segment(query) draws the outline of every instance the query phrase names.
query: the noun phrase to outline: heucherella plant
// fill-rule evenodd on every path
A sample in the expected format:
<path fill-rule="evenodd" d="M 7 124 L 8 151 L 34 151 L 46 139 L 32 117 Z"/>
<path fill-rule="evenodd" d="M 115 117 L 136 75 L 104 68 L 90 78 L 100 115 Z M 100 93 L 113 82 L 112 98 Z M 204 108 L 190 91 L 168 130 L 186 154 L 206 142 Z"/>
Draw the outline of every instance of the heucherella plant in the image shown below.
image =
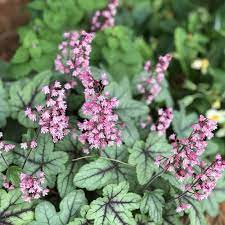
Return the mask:
<path fill-rule="evenodd" d="M 202 116 L 200 116 L 197 124 L 192 125 L 193 130 L 188 138 L 176 138 L 175 134 L 170 136 L 170 140 L 172 140 L 173 154 L 167 158 L 163 156 L 157 156 L 156 164 L 161 166 L 164 172 L 169 171 L 175 175 L 177 179 L 182 180 L 184 192 L 174 198 L 180 202 L 180 206 L 176 209 L 179 212 L 188 208 L 192 206 L 183 202 L 190 196 L 197 200 L 202 200 L 208 197 L 211 192 L 215 188 L 217 180 L 222 177 L 222 173 L 225 168 L 225 160 L 224 162 L 219 154 L 217 154 L 215 159 L 209 166 L 205 161 L 200 158 L 204 151 L 207 146 L 206 138 L 211 139 L 213 136 L 212 130 L 213 132 L 216 128 L 216 123 Z"/>
<path fill-rule="evenodd" d="M 119 4 L 119 0 L 110 0 L 108 3 L 107 7 L 103 10 L 99 10 L 94 13 L 96 14 L 92 17 L 91 26 L 91 30 L 94 32 L 98 30 L 102 30 L 107 28 L 109 27 L 113 27 L 115 23 L 115 18 L 117 8 Z"/>
<path fill-rule="evenodd" d="M 70 13 L 69 4 L 73 9 L 79 6 L 85 11 L 85 7 L 93 9 L 91 14 L 87 8 L 89 22 L 86 31 L 76 26 L 71 32 L 68 25 L 63 33 L 62 24 L 58 24 L 62 42 L 53 51 L 57 54 L 51 63 L 55 65 L 54 69 L 37 74 L 32 73 L 26 78 L 16 81 L 0 82 L 0 106 L 3 108 L 0 113 L 1 128 L 0 139 L 0 224 L 9 225 L 144 225 L 182 225 L 184 220 L 189 225 L 206 225 L 205 212 L 216 215 L 219 203 L 225 199 L 223 192 L 225 185 L 223 177 L 225 162 L 219 153 L 216 145 L 212 139 L 217 128 L 216 122 L 204 116 L 189 112 L 184 101 L 175 102 L 170 93 L 171 89 L 167 81 L 167 71 L 172 60 L 172 53 L 159 56 L 155 64 L 154 57 L 145 63 L 139 50 L 140 42 L 132 41 L 132 36 L 128 29 L 115 25 L 115 17 L 119 1 L 115 0 L 104 1 L 68 0 L 64 4 Z M 60 9 L 61 1 L 36 2 L 33 6 L 44 12 L 44 19 L 54 18 L 53 11 L 59 11 L 60 15 L 64 15 Z M 101 7 L 97 9 L 92 5 L 98 3 Z M 67 25 L 66 16 L 57 22 L 64 21 Z M 95 57 L 99 57 L 98 63 L 94 65 Z M 84 15 L 82 20 L 81 25 L 85 25 Z M 52 27 L 57 31 L 57 23 Z M 47 5 L 49 9 L 41 9 Z M 145 60 L 151 57 L 147 54 Z M 123 68 L 118 74 L 118 68 Z"/>
<path fill-rule="evenodd" d="M 169 54 L 167 54 L 167 55 L 159 57 L 158 62 L 156 65 L 155 71 L 155 75 L 151 70 L 151 61 L 147 61 L 144 67 L 145 71 L 150 75 L 146 77 L 143 77 L 140 83 L 138 85 L 137 83 L 137 88 L 138 92 L 142 94 L 146 101 L 146 102 L 148 105 L 152 103 L 152 102 L 160 92 L 161 88 L 161 84 L 164 78 L 164 75 L 167 69 L 172 58 L 173 57 Z"/>

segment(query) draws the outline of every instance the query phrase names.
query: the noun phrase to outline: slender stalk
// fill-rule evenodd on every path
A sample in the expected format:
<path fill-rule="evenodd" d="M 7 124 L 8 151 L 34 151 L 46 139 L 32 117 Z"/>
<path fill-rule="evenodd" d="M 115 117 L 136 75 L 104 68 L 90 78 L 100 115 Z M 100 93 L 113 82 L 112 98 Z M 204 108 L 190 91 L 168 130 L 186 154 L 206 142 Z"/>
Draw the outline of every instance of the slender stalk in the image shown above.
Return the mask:
<path fill-rule="evenodd" d="M 113 159 L 107 157 L 103 157 L 101 156 L 97 158 L 102 159 L 104 159 L 110 161 L 116 162 L 127 166 L 133 167 L 133 166 L 129 164 L 119 160 Z M 97 156 L 83 156 L 85 157 L 81 157 L 71 160 L 74 161 L 78 161 L 83 159 L 94 158 Z"/>
<path fill-rule="evenodd" d="M 167 203 L 168 203 L 177 199 L 179 199 L 186 195 L 188 193 L 190 193 L 190 191 L 186 191 L 188 190 L 185 191 L 176 197 L 170 199 Z M 210 170 L 210 166 L 211 167 L 217 162 L 215 161 L 209 165 L 203 172 L 204 175 L 205 171 L 206 173 L 209 168 Z M 191 185 L 191 187 L 193 187 L 199 182 L 200 178 L 199 178 L 195 180 L 194 180 Z"/>
<path fill-rule="evenodd" d="M 7 167 L 9 166 L 4 156 L 3 155 L 2 153 L 1 156 L 3 160 Z"/>
<path fill-rule="evenodd" d="M 22 169 L 24 169 L 24 167 L 32 151 L 32 148 L 30 148 L 30 149 L 25 160 L 23 164 Z"/>
<path fill-rule="evenodd" d="M 184 192 L 179 195 L 175 197 L 170 199 L 167 203 L 169 203 L 177 199 L 179 199 L 186 195 L 188 192 L 189 191 L 186 191 Z"/>
<path fill-rule="evenodd" d="M 155 174 L 150 180 L 144 187 L 144 189 L 146 189 L 152 184 L 154 180 L 161 176 L 162 174 L 166 172 L 165 168 L 164 170 L 161 171 Z"/>
<path fill-rule="evenodd" d="M 31 147 L 30 149 L 25 160 L 23 164 L 22 169 L 24 168 L 27 161 L 33 149 Z M 36 142 L 40 134 L 40 129 L 38 129 L 36 138 L 35 139 Z"/>
<path fill-rule="evenodd" d="M 74 161 L 78 161 L 83 159 L 92 158 L 96 156 L 83 156 L 85 157 L 81 157 L 71 160 Z"/>
<path fill-rule="evenodd" d="M 100 157 L 101 159 L 105 159 L 111 161 L 117 162 L 124 165 L 128 166 L 133 167 L 133 166 L 129 164 L 119 160 L 109 158 L 105 157 Z"/>

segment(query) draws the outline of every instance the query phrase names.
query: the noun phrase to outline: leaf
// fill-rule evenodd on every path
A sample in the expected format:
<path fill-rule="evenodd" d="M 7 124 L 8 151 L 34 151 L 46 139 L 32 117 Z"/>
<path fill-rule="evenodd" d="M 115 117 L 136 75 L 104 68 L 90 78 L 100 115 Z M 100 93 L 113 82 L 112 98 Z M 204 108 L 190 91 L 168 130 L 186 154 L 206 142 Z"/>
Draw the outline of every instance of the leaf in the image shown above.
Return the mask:
<path fill-rule="evenodd" d="M 10 113 L 9 104 L 8 105 L 7 95 L 5 90 L 3 86 L 3 83 L 0 79 L 0 127 L 2 127 L 6 125 L 6 120 Z"/>
<path fill-rule="evenodd" d="M 109 225 L 107 224 L 114 225 L 135 225 L 136 223 L 132 215 L 131 211 L 139 208 L 140 202 L 140 196 L 136 194 L 132 193 L 128 193 L 129 187 L 128 183 L 122 182 L 117 185 L 113 184 L 106 186 L 103 190 L 103 197 L 95 200 L 90 204 L 90 208 L 87 213 L 87 219 L 94 220 L 94 225 Z"/>
<path fill-rule="evenodd" d="M 150 133 L 146 141 L 147 142 L 142 141 L 138 141 L 134 144 L 133 148 L 129 148 L 128 151 L 130 152 L 129 159 L 128 161 L 131 165 L 136 166 L 136 170 L 138 181 L 141 185 L 148 183 L 148 182 L 152 176 L 153 172 L 158 168 L 155 165 L 155 157 L 158 155 L 168 156 L 170 153 L 171 147 L 167 142 L 166 138 L 164 136 L 160 136 L 156 133 L 152 132 L 153 133 Z"/>
<path fill-rule="evenodd" d="M 200 206 L 198 204 L 194 203 L 193 205 L 192 203 L 192 206 L 189 212 L 190 224 L 191 225 L 207 225 L 203 211 L 202 211 Z"/>
<path fill-rule="evenodd" d="M 131 98 L 130 89 L 129 87 L 129 90 L 126 86 L 124 89 L 125 83 L 124 85 L 120 87 L 116 82 L 112 82 L 106 89 L 111 95 L 112 96 L 117 97 L 117 98 L 119 101 L 119 105 L 116 111 L 121 119 L 124 118 L 130 117 L 131 118 L 136 118 L 143 115 L 148 114 L 149 110 L 147 106 L 143 103 L 139 101 L 134 100 Z"/>
<path fill-rule="evenodd" d="M 163 207 L 165 203 L 165 201 L 163 197 L 163 191 L 158 189 L 151 192 L 145 192 L 143 197 L 141 201 L 140 208 L 141 213 L 146 214 L 144 213 L 148 213 L 150 217 L 154 222 L 159 223 L 162 221 L 162 217 Z"/>
<path fill-rule="evenodd" d="M 201 203 L 202 206 L 205 212 L 206 211 L 211 217 L 215 217 L 220 214 L 219 204 L 225 201 L 225 196 L 224 194 L 225 190 L 225 186 L 224 177 L 218 181 L 216 186 L 212 192 L 207 199 L 203 200 Z"/>
<path fill-rule="evenodd" d="M 86 220 L 86 215 L 90 207 L 88 205 L 84 205 L 83 207 L 82 205 L 80 212 L 81 218 L 76 218 L 71 222 L 67 225 L 91 225 L 93 224 L 92 221 L 91 221 L 87 219 Z"/>
<path fill-rule="evenodd" d="M 118 183 L 122 181 L 128 180 L 132 182 L 135 181 L 133 168 L 129 167 L 129 165 L 125 165 L 117 161 L 117 160 L 124 162 L 126 162 L 127 157 L 127 153 L 125 150 L 124 146 L 119 147 L 115 146 L 106 148 L 100 158 L 81 167 L 79 171 L 74 178 L 74 185 L 81 188 L 85 188 L 90 191 L 102 188 L 103 187 L 108 184 L 114 183 Z M 116 161 L 111 161 L 115 159 Z"/>
<path fill-rule="evenodd" d="M 129 119 L 124 119 L 125 125 L 122 129 L 122 138 L 123 142 L 127 145 L 126 146 L 132 147 L 135 142 L 136 141 L 140 139 L 140 135 L 139 134 L 136 126 L 135 125 L 133 120 Z"/>
<path fill-rule="evenodd" d="M 69 163 L 63 171 L 59 173 L 58 177 L 57 178 L 57 188 L 61 198 L 65 197 L 65 195 L 69 193 L 75 189 L 73 182 L 74 177 L 78 170 L 79 166 L 79 164 L 74 162 L 70 163 Z"/>
<path fill-rule="evenodd" d="M 15 82 L 11 85 L 9 92 L 10 97 L 9 100 L 10 107 L 11 109 L 12 117 L 18 119 L 21 124 L 29 128 L 34 128 L 35 124 L 30 121 L 29 119 L 25 118 L 24 110 L 25 110 L 27 106 L 29 106 L 33 108 L 38 104 L 42 104 L 45 99 L 45 95 L 41 92 L 42 87 L 49 84 L 52 73 L 49 71 L 45 71 L 35 76 L 32 80 L 26 79 Z"/>
<path fill-rule="evenodd" d="M 166 79 L 164 79 L 161 84 L 162 85 L 161 90 L 159 94 L 156 98 L 155 100 L 156 102 L 160 102 L 165 101 L 167 107 L 173 107 L 174 105 L 174 103 L 171 95 L 169 89 L 169 85 Z"/>
<path fill-rule="evenodd" d="M 132 99 L 131 96 L 131 91 L 127 84 L 129 82 L 125 77 L 121 82 L 121 86 L 119 85 L 115 82 L 110 83 L 110 84 L 106 89 L 107 93 L 108 92 L 119 100 L 119 105 L 117 109 L 116 110 L 117 115 L 118 114 L 119 118 L 124 124 L 124 128 L 122 131 L 122 139 L 124 143 L 128 146 L 132 146 L 133 145 L 135 141 L 139 139 L 139 135 L 138 130 L 135 124 L 135 119 L 139 118 L 139 117 L 147 115 L 149 111 L 148 107 L 143 103 Z"/>
<path fill-rule="evenodd" d="M 174 207 L 170 207 L 168 206 L 163 209 L 165 209 L 163 213 L 163 223 L 161 224 L 166 225 L 183 225 L 183 224 L 178 213 L 176 212 Z"/>
<path fill-rule="evenodd" d="M 65 166 L 63 165 L 67 162 L 68 158 L 68 157 L 67 153 L 60 151 L 53 151 L 54 147 L 54 145 L 49 135 L 40 135 L 37 140 L 38 145 L 36 149 L 32 151 L 31 152 L 24 167 L 24 171 L 31 174 L 36 172 L 40 170 L 44 172 L 48 183 L 48 186 L 54 186 L 54 179 L 52 179 L 63 170 L 65 170 Z M 17 147 L 14 152 L 15 154 L 15 159 L 16 157 L 15 163 L 20 166 L 21 166 L 25 163 L 24 162 L 28 155 L 28 150 L 22 150 L 21 148 Z"/>
<path fill-rule="evenodd" d="M 119 100 L 119 106 L 116 110 L 120 118 L 124 118 L 128 117 L 132 118 L 136 118 L 143 115 L 148 114 L 148 107 L 143 103 L 139 101 L 138 101 L 131 99 L 123 98 Z"/>
<path fill-rule="evenodd" d="M 117 99 L 128 98 L 132 98 L 132 95 L 130 87 L 130 83 L 127 77 L 124 77 L 122 81 L 119 84 L 115 82 L 110 82 L 110 83 L 105 89 L 106 91 L 110 93 L 110 95 L 119 98 Z"/>
<path fill-rule="evenodd" d="M 186 44 L 187 38 L 187 34 L 185 30 L 183 28 L 179 27 L 175 29 L 174 36 L 176 51 L 178 55 L 179 60 L 182 68 L 185 73 L 188 74 L 189 70 L 187 66 L 186 59 L 188 53 L 186 53 L 187 48 L 185 42 Z"/>
<path fill-rule="evenodd" d="M 15 64 L 11 64 L 9 68 L 10 75 L 15 79 L 19 79 L 24 77 L 29 74 L 32 70 L 31 66 L 30 66 L 29 62 L 24 62 L 26 63 Z"/>
<path fill-rule="evenodd" d="M 138 225 L 157 225 L 153 222 L 150 222 L 150 220 L 148 216 L 140 214 L 136 214 L 135 216 L 135 220 L 137 224 Z"/>
<path fill-rule="evenodd" d="M 22 171 L 22 169 L 20 167 L 16 166 L 10 166 L 7 170 L 6 174 L 7 180 L 11 182 L 13 185 L 18 187 L 20 182 L 20 175 Z"/>
<path fill-rule="evenodd" d="M 74 158 L 78 150 L 75 148 L 77 148 L 76 146 L 77 140 L 73 138 L 71 134 L 70 134 L 66 136 L 62 139 L 62 140 L 56 143 L 55 146 L 54 150 L 57 151 L 64 151 L 74 156 Z"/>
<path fill-rule="evenodd" d="M 23 47 L 19 47 L 16 52 L 11 61 L 11 62 L 16 64 L 19 63 L 24 63 L 28 61 L 29 57 L 29 51 L 27 49 Z"/>
<path fill-rule="evenodd" d="M 35 210 L 35 221 L 30 224 L 33 225 L 67 225 L 69 221 L 71 221 L 78 214 L 80 209 L 82 205 L 86 204 L 87 200 L 86 199 L 83 191 L 81 190 L 76 190 L 66 195 L 66 196 L 61 202 L 59 207 L 61 211 L 57 212 L 56 213 L 55 207 L 49 202 L 45 201 L 39 204 L 38 205 Z"/>
<path fill-rule="evenodd" d="M 33 211 L 32 203 L 25 203 L 21 198 L 21 193 L 19 189 L 14 190 L 7 192 L 3 190 L 0 190 L 0 220 L 1 224 L 8 225 L 12 225 L 16 224 L 20 225 L 28 225 L 33 219 Z"/>
<path fill-rule="evenodd" d="M 9 166 L 13 161 L 13 155 L 12 151 L 8 151 L 10 152 L 5 152 L 1 153 L 0 158 L 0 172 L 4 171 L 8 168 L 8 164 Z M 4 160 L 3 158 L 4 156 Z"/>
<path fill-rule="evenodd" d="M 174 111 L 174 115 L 172 123 L 174 131 L 176 132 L 177 136 L 181 138 L 182 137 L 186 137 L 190 135 L 192 127 L 191 129 L 191 127 L 193 124 L 197 122 L 197 114 L 195 113 L 193 113 L 186 115 L 186 112 L 184 108 L 182 106 L 180 110 L 181 111 Z"/>

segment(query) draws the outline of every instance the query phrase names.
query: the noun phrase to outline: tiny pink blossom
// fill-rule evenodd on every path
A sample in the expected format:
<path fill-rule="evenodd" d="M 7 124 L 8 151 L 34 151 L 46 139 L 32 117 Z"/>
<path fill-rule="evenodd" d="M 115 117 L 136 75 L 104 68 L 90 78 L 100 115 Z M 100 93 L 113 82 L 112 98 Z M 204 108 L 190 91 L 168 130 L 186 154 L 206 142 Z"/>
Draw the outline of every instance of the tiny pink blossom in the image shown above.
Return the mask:
<path fill-rule="evenodd" d="M 117 127 L 118 116 L 114 114 L 113 110 L 117 107 L 118 103 L 117 99 L 111 97 L 106 95 L 93 95 L 91 99 L 83 104 L 82 110 L 85 115 L 91 118 L 82 122 L 84 123 L 78 123 L 78 126 L 82 133 L 79 137 L 80 142 L 87 145 L 91 148 L 98 148 L 103 149 L 114 144 L 118 145 L 122 143 L 120 138 L 121 134 Z"/>
<path fill-rule="evenodd" d="M 198 123 L 192 125 L 192 132 L 188 138 L 177 138 L 174 134 L 170 136 L 170 140 L 172 141 L 173 153 L 169 158 L 164 158 L 160 163 L 161 167 L 170 172 L 174 174 L 176 178 L 182 181 L 185 191 L 193 198 L 199 201 L 206 199 L 215 187 L 217 180 L 221 178 L 222 174 L 225 169 L 225 162 L 219 154 L 217 154 L 214 161 L 209 165 L 201 159 L 201 156 L 205 150 L 207 146 L 207 141 L 205 140 L 212 138 L 213 132 L 216 128 L 216 123 L 208 119 L 201 115 L 198 120 Z M 177 212 L 183 211 L 187 208 L 187 204 L 181 203 L 181 205 L 177 208 Z M 157 158 L 155 162 L 159 163 L 159 158 Z M 159 113 L 163 115 L 163 111 Z"/>
<path fill-rule="evenodd" d="M 31 149 L 35 149 L 37 147 L 37 143 L 34 139 L 33 141 L 31 141 L 30 145 Z"/>
<path fill-rule="evenodd" d="M 12 184 L 8 181 L 6 176 L 3 176 L 3 187 L 8 190 L 13 190 L 15 188 L 13 184 Z"/>
<path fill-rule="evenodd" d="M 164 135 L 166 131 L 169 127 L 172 121 L 173 117 L 173 113 L 172 108 L 166 108 L 165 110 L 161 109 L 158 110 L 158 115 L 159 115 L 157 123 L 152 125 L 151 129 L 152 131 L 156 131 L 159 135 Z"/>
<path fill-rule="evenodd" d="M 30 175 L 22 173 L 21 172 L 20 179 L 20 188 L 22 193 L 22 197 L 24 201 L 28 201 L 29 202 L 33 199 L 38 199 L 43 196 L 48 195 L 46 194 L 50 191 L 48 189 L 43 187 L 43 185 L 45 181 L 45 176 L 43 172 L 40 172 L 34 175 Z"/>
<path fill-rule="evenodd" d="M 162 82 L 164 78 L 164 75 L 167 69 L 172 58 L 173 57 L 169 54 L 164 55 L 166 56 L 160 56 L 156 65 L 155 71 L 155 75 L 151 70 L 151 62 L 149 61 L 146 62 L 144 68 L 147 73 L 149 73 L 149 76 L 147 77 L 142 77 L 140 83 L 137 84 L 137 91 L 141 94 L 142 94 L 147 104 L 150 105 L 152 102 L 157 96 L 160 93 L 161 89 Z"/>
<path fill-rule="evenodd" d="M 109 27 L 113 27 L 115 22 L 115 20 L 114 18 L 116 14 L 117 8 L 119 4 L 119 1 L 117 0 L 109 0 L 109 2 L 106 8 L 100 11 L 101 10 L 96 11 L 94 16 L 93 17 L 91 23 L 92 23 L 91 30 L 95 32 L 96 31 L 105 29 Z"/>
<path fill-rule="evenodd" d="M 50 86 L 46 86 L 43 88 L 43 92 L 46 93 L 46 104 L 42 106 L 38 106 L 36 107 L 36 111 L 34 114 L 30 108 L 28 108 L 25 112 L 25 113 L 31 120 L 31 114 L 36 116 L 36 113 L 38 116 L 38 123 L 40 127 L 41 133 L 46 134 L 46 133 L 50 133 L 54 142 L 61 140 L 64 136 L 68 134 L 69 118 L 66 114 L 67 104 L 65 100 L 66 96 L 65 90 L 60 83 L 61 82 L 56 81 Z M 32 141 L 30 146 L 33 150 L 37 145 L 35 141 Z M 69 82 L 71 83 L 66 83 L 71 86 L 66 88 L 71 88 L 76 84 L 73 82 Z"/>
<path fill-rule="evenodd" d="M 178 213 L 190 208 L 192 206 L 189 204 L 182 203 L 181 205 L 177 207 L 176 212 L 178 212 Z"/>

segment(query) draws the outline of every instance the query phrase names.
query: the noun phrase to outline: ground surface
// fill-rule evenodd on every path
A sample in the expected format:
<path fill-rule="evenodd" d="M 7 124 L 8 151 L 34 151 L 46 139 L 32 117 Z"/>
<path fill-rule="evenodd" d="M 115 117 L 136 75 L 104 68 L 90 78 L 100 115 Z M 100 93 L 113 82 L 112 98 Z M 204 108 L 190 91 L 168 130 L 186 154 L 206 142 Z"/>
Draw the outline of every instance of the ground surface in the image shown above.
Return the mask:
<path fill-rule="evenodd" d="M 29 0 L 0 0 L 0 58 L 8 61 L 13 54 L 18 45 L 18 37 L 16 31 L 18 27 L 24 24 L 28 21 L 29 17 L 29 15 L 26 9 L 25 4 Z"/>

